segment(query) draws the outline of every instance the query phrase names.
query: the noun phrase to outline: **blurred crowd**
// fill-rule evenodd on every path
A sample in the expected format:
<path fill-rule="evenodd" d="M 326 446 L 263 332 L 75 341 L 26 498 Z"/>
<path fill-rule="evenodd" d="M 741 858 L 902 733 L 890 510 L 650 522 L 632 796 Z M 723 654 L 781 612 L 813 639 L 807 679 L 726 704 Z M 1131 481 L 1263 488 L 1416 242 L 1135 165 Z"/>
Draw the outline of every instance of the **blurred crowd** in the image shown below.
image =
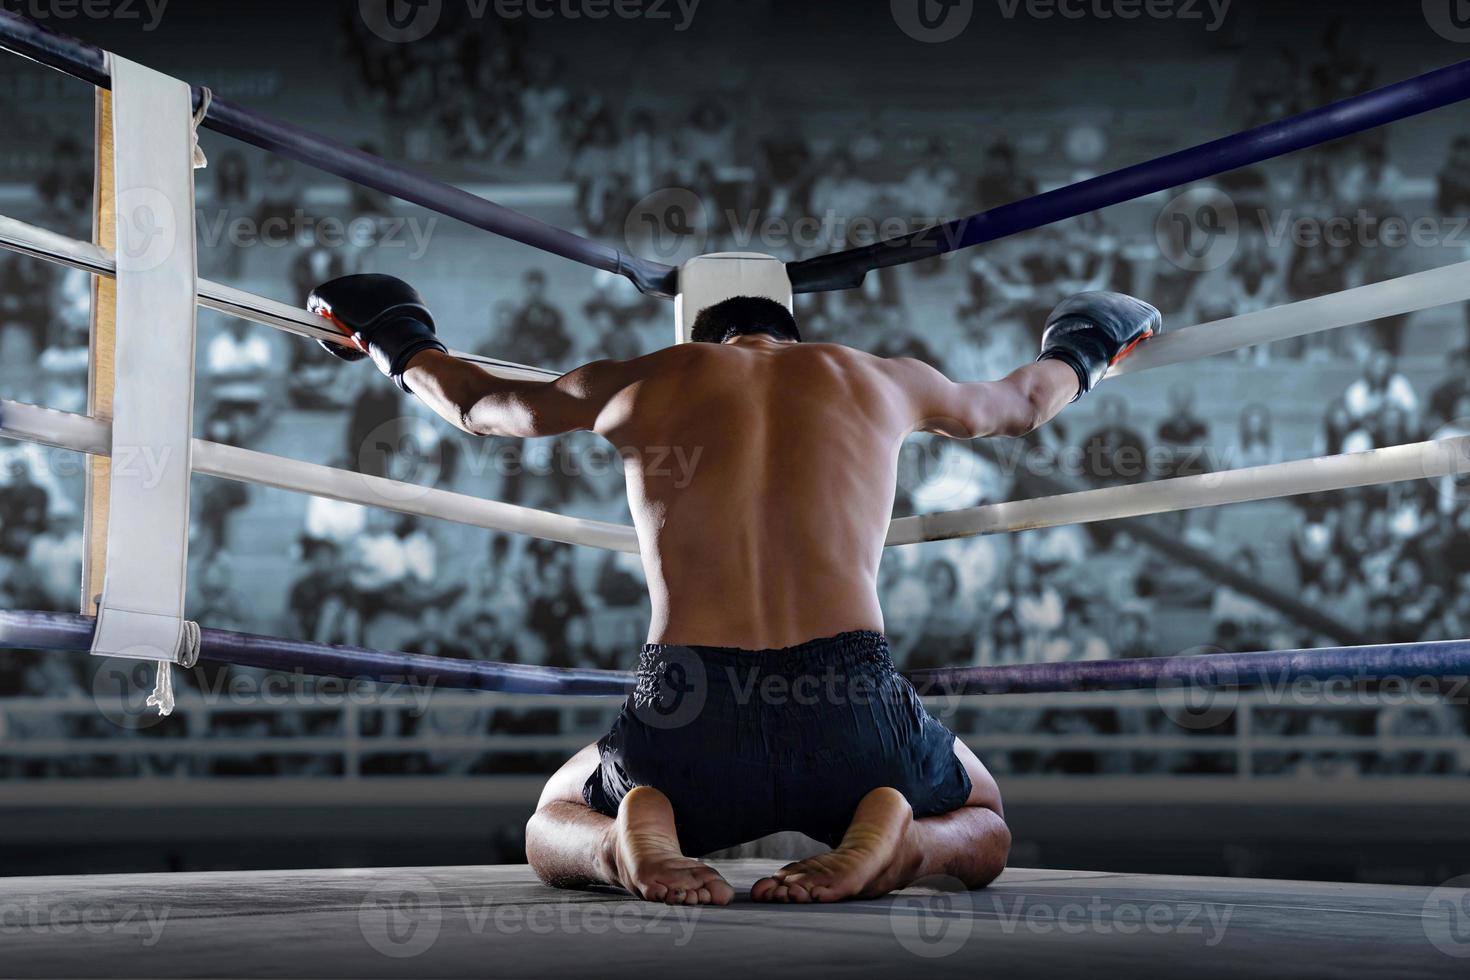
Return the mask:
<path fill-rule="evenodd" d="M 1213 649 L 1244 651 L 1359 642 L 1409 642 L 1470 636 L 1470 487 L 1447 477 L 1262 505 L 893 549 L 882 563 L 880 587 L 895 657 L 904 668 L 1137 658 Z M 824 234 L 785 250 L 795 258 L 871 241 L 885 217 L 916 226 L 1023 198 L 1077 176 L 998 133 L 965 157 L 943 133 L 898 138 L 874 118 L 820 140 L 718 92 L 652 108 L 562 84 L 558 61 L 506 21 L 504 38 L 444 31 L 433 44 L 388 45 L 351 18 L 343 42 L 356 75 L 343 87 L 357 111 L 382 115 L 386 155 L 532 180 L 557 172 L 572 189 L 578 230 L 619 245 L 638 202 L 678 187 L 702 202 L 702 250 L 749 247 L 748 228 L 819 216 Z M 994 378 L 1031 359 L 1045 314 L 1063 295 L 1113 288 L 1150 298 L 1174 325 L 1231 317 L 1403 275 L 1445 259 L 1371 233 L 1390 218 L 1470 217 L 1470 135 L 1438 163 L 1397 159 L 1382 134 L 1344 141 L 1177 191 L 1188 201 L 1223 194 L 1237 213 L 1229 257 L 1214 266 L 1179 260 L 1190 248 L 1142 209 L 1090 216 L 943 259 L 873 274 L 859 291 L 801 297 L 797 314 L 807 337 L 924 359 L 960 379 Z M 209 626 L 442 656 L 568 667 L 631 668 L 648 620 L 643 571 L 634 557 L 458 528 L 335 501 L 195 478 L 188 616 Z M 1443 328 L 1442 357 L 1406 349 L 1408 316 L 1290 340 L 1221 357 L 1145 397 L 1109 390 L 1014 446 L 913 439 L 903 448 L 895 517 L 1470 434 L 1470 333 L 1457 312 Z M 197 425 L 202 438 L 582 517 L 627 522 L 620 470 L 591 437 L 474 443 L 438 424 L 370 371 L 348 369 L 313 345 L 237 320 L 216 320 L 200 332 Z M 456 343 L 488 355 L 562 370 L 594 357 L 633 357 L 665 343 L 669 308 L 608 275 L 569 291 L 536 266 L 495 289 L 477 333 Z M 81 563 L 81 468 L 52 452 L 4 445 L 0 481 L 0 603 L 6 608 L 74 610 Z M 24 258 L 0 256 L 0 360 L 8 394 L 69 411 L 85 410 L 90 299 L 87 276 Z M 300 303 L 316 282 L 369 267 L 396 205 L 357 190 L 336 216 L 370 234 L 342 248 L 306 236 L 252 272 L 232 248 L 205 249 L 206 274 L 235 283 L 270 274 Z M 1245 126 L 1369 87 L 1374 75 L 1329 32 L 1316 63 L 1282 65 L 1283 80 L 1247 92 Z M 284 163 L 226 152 L 199 179 L 209 204 L 264 220 L 298 210 L 306 177 Z M 1103 707 L 1096 709 L 997 709 L 967 718 L 973 734 L 1076 736 L 1164 733 L 1162 714 Z M 1263 714 L 1255 730 L 1278 735 L 1463 734 L 1464 709 Z M 1000 772 L 1227 771 L 1231 753 L 1077 750 L 997 752 Z M 1262 773 L 1460 771 L 1466 765 L 1443 753 L 1397 758 L 1302 752 L 1260 762 Z M 8 695 L 52 696 L 89 691 L 82 662 L 21 656 L 0 667 L 0 685 Z M 435 723 L 462 734 L 565 731 L 565 714 L 482 710 Z M 1369 230 L 1346 244 L 1271 238 L 1279 223 L 1363 214 Z M 38 201 L 80 219 L 90 204 L 69 155 L 37 183 Z M 311 721 L 242 721 L 243 736 L 306 733 Z M 381 763 L 390 771 L 473 771 L 475 763 L 460 761 Z M 375 722 L 401 735 L 413 726 Z"/>

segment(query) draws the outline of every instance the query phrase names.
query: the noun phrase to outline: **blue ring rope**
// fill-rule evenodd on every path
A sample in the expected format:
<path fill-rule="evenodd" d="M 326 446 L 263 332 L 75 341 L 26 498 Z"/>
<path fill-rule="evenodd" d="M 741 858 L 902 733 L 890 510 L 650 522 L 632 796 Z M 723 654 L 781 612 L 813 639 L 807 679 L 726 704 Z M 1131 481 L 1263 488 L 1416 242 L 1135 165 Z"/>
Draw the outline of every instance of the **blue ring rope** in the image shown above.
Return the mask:
<path fill-rule="evenodd" d="M 1297 679 L 1371 681 L 1470 677 L 1470 639 L 1436 642 L 1083 662 L 1025 664 L 996 667 L 960 667 L 904 672 L 922 695 L 937 696 L 1185 688 L 1249 688 L 1287 683 Z M 432 657 L 284 639 L 202 628 L 200 660 L 338 678 L 398 682 L 413 680 L 433 688 L 569 696 L 624 696 L 634 688 L 634 675 L 625 672 L 560 668 Z M 84 652 L 90 650 L 96 620 L 82 615 L 21 611 L 0 611 L 0 649 Z"/>
<path fill-rule="evenodd" d="M 1085 214 L 1397 121 L 1470 98 L 1470 61 L 1465 61 L 1284 119 L 905 236 L 787 265 L 795 292 L 806 293 L 859 287 L 869 271 L 923 260 Z M 630 256 L 309 131 L 215 98 L 203 125 L 214 130 L 542 250 L 627 277 L 644 292 L 668 297 L 677 292 L 678 269 Z M 90 44 L 50 30 L 20 15 L 0 10 L 0 46 L 104 88 L 110 85 L 104 51 Z"/>

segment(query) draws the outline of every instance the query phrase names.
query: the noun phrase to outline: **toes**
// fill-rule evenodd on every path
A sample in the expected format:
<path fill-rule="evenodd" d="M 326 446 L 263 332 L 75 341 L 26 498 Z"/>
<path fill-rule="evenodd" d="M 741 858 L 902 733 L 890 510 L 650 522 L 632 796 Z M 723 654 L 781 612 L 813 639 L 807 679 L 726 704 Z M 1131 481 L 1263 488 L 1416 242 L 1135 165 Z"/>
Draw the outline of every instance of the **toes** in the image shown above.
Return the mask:
<path fill-rule="evenodd" d="M 724 878 L 712 868 L 705 866 L 700 869 L 699 880 L 699 890 L 701 898 L 701 904 L 710 904 L 725 905 L 732 901 L 734 896 L 734 890 Z"/>
<path fill-rule="evenodd" d="M 632 880 L 628 888 L 630 892 L 648 901 L 672 905 L 681 905 L 730 904 L 735 892 L 718 872 L 703 864 L 685 868 L 667 868 L 660 871 L 646 873 L 644 877 Z"/>
<path fill-rule="evenodd" d="M 775 891 L 780 884 L 775 877 L 767 877 L 758 880 L 751 888 L 751 898 L 756 901 L 767 901 L 772 900 Z"/>
<path fill-rule="evenodd" d="M 799 888 L 809 894 L 813 893 L 817 888 L 825 888 L 833 886 L 833 877 L 829 872 L 805 872 L 789 876 L 783 882 L 789 886 Z"/>
<path fill-rule="evenodd" d="M 734 899 L 734 889 L 722 877 L 710 882 L 707 888 L 711 903 L 723 906 L 729 904 Z"/>

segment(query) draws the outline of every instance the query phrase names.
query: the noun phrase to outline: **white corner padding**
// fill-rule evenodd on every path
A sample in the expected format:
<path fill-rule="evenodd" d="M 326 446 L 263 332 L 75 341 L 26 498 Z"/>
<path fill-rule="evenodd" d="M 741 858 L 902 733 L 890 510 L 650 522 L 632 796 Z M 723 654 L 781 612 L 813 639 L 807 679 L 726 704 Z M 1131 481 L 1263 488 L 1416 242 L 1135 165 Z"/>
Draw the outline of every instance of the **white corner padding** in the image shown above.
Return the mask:
<path fill-rule="evenodd" d="M 194 122 L 189 85 L 119 58 L 112 58 L 117 275 L 115 380 L 111 481 L 104 581 L 92 654 L 167 663 L 178 662 L 191 644 L 183 616 L 190 502 L 196 301 L 194 205 Z"/>
<path fill-rule="evenodd" d="M 756 253 L 717 253 L 697 257 L 686 262 L 681 268 L 679 276 L 679 290 L 676 297 L 676 343 L 688 343 L 694 322 L 700 312 L 713 305 L 738 296 L 751 296 L 771 299 L 793 309 L 793 290 L 785 264 L 772 256 Z"/>

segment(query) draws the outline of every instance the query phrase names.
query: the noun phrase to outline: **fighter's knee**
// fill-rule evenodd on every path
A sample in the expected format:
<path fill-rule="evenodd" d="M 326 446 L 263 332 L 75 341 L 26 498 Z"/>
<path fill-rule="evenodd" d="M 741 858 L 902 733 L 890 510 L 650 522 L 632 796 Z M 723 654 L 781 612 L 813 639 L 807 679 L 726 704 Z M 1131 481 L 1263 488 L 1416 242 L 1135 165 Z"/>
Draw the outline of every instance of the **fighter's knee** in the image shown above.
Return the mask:
<path fill-rule="evenodd" d="M 1007 868 L 1012 841 L 1012 836 L 1007 823 L 997 817 L 996 826 L 990 835 L 989 845 L 975 864 L 965 883 L 971 889 L 984 888 L 995 880 Z"/>
<path fill-rule="evenodd" d="M 544 884 L 556 886 L 560 876 L 555 870 L 556 866 L 555 851 L 550 845 L 553 841 L 554 830 L 546 806 L 541 806 L 533 813 L 525 825 L 525 851 L 528 864 L 536 875 Z"/>

